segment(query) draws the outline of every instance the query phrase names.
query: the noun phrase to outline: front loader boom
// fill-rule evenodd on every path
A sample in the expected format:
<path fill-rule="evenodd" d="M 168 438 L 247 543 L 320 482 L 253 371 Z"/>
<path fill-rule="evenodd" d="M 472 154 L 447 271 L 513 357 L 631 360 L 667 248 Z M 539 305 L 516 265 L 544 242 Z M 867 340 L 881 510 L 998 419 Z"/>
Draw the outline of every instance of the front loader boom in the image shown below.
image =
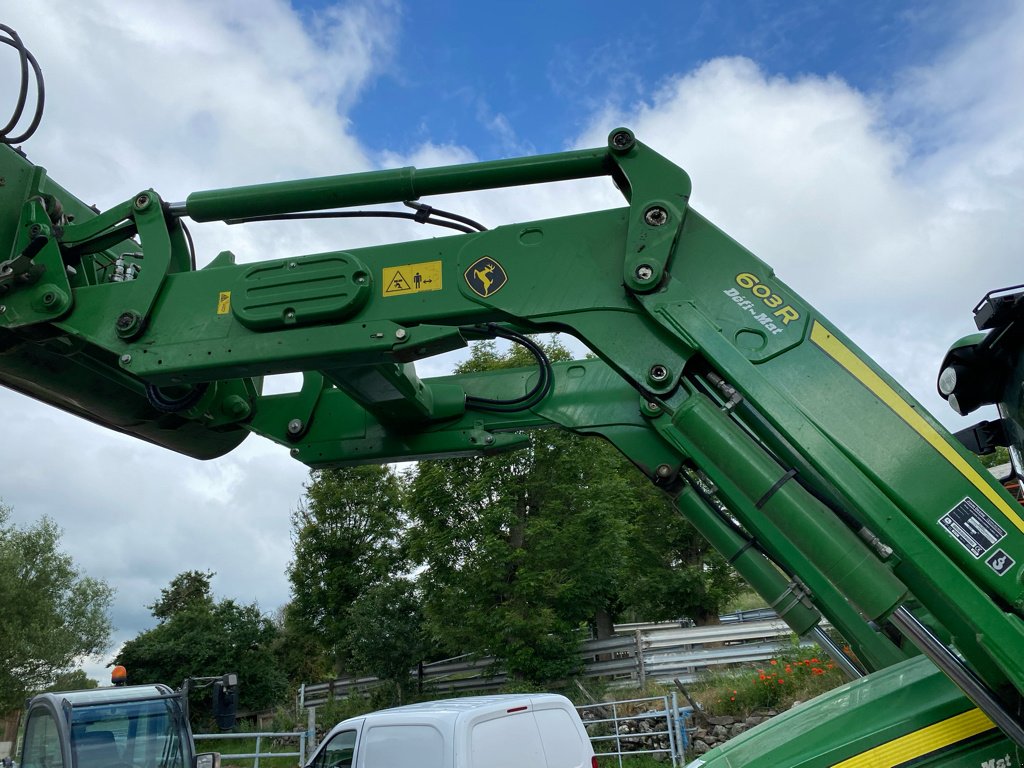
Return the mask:
<path fill-rule="evenodd" d="M 93 421 L 199 459 L 227 453 L 252 431 L 282 445 L 312 467 L 492 453 L 521 446 L 527 429 L 553 427 L 606 438 L 657 484 L 801 635 L 812 631 L 854 676 L 883 671 L 885 684 L 858 679 L 843 711 L 859 715 L 861 727 L 819 732 L 800 765 L 840 765 L 931 727 L 946 733 L 916 758 L 964 753 L 984 759 L 1024 744 L 1021 707 L 1024 690 L 1024 518 L 1018 505 L 963 447 L 819 312 L 774 276 L 771 269 L 690 207 L 690 177 L 623 129 L 616 129 L 605 147 L 538 157 L 420 170 L 410 168 L 193 193 L 183 202 L 164 202 L 154 190 L 143 190 L 105 212 L 91 210 L 9 146 L 0 151 L 0 383 Z M 608 176 L 625 197 L 623 207 L 424 240 L 241 264 L 227 251 L 197 270 L 183 220 L 230 221 L 408 200 L 439 194 L 598 176 Z M 522 342 L 524 333 L 569 333 L 595 352 L 596 358 L 487 373 L 420 378 L 414 362 L 495 335 Z M 890 712 L 868 706 L 892 694 L 892 680 L 912 668 L 915 690 L 936 690 Z M 304 385 L 294 394 L 262 394 L 263 376 L 301 371 Z M 839 644 L 821 629 L 823 616 L 843 638 Z"/>

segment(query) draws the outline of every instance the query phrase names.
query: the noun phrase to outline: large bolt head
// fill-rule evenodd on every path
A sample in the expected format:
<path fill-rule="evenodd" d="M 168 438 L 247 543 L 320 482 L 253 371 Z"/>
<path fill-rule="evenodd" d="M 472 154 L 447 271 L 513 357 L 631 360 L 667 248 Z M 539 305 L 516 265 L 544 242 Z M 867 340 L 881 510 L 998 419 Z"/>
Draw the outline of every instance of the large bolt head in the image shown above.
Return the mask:
<path fill-rule="evenodd" d="M 658 227 L 662 226 L 667 223 L 669 217 L 666 209 L 660 206 L 651 206 L 645 213 L 644 219 L 646 223 L 651 226 Z"/>

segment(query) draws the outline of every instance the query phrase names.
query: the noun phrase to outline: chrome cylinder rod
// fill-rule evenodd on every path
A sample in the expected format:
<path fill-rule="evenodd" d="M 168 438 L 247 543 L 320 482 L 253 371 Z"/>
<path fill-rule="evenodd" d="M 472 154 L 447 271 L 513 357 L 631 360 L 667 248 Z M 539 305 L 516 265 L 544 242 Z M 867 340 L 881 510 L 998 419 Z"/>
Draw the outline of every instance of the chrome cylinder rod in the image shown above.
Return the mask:
<path fill-rule="evenodd" d="M 900 606 L 889 617 L 890 621 L 909 639 L 943 672 L 1012 740 L 1019 746 L 1024 747 L 1024 727 L 1005 707 L 990 688 L 983 683 L 962 661 L 904 606 Z"/>

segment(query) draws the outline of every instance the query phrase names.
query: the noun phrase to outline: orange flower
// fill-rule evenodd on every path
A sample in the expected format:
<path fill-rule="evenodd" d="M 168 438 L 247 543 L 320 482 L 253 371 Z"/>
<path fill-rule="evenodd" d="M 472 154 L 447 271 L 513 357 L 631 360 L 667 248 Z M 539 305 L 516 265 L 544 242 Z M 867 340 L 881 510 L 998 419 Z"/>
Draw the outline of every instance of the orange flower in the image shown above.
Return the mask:
<path fill-rule="evenodd" d="M 819 663 L 819 660 L 817 658 L 813 658 L 809 661 L 814 664 L 815 664 Z"/>
<path fill-rule="evenodd" d="M 778 663 L 776 659 L 771 659 L 770 662 L 770 664 L 774 666 L 775 665 Z"/>
<path fill-rule="evenodd" d="M 812 674 L 817 675 L 821 675 L 825 674 L 824 670 L 820 668 L 814 667 L 816 668 L 812 668 Z"/>
<path fill-rule="evenodd" d="M 785 671 L 788 673 L 792 673 L 792 668 L 788 663 L 785 668 Z"/>
<path fill-rule="evenodd" d="M 760 680 L 765 680 L 767 676 L 762 672 L 759 676 Z"/>
<path fill-rule="evenodd" d="M 784 683 L 784 679 L 782 678 L 778 678 L 778 684 L 780 684 L 780 685 Z"/>
<path fill-rule="evenodd" d="M 730 696 L 730 701 L 735 701 L 735 696 L 731 697 Z"/>

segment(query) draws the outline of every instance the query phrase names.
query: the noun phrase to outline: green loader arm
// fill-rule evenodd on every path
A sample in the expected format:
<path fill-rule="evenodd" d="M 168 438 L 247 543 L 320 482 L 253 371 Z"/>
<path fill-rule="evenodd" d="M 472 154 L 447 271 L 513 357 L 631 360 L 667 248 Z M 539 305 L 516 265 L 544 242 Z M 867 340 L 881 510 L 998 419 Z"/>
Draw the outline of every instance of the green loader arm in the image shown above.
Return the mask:
<path fill-rule="evenodd" d="M 287 447 L 296 459 L 315 467 L 497 452 L 523 445 L 523 430 L 551 426 L 608 439 L 659 487 L 800 634 L 813 633 L 855 677 L 870 672 L 818 713 L 798 756 L 763 750 L 763 764 L 852 765 L 911 738 L 911 758 L 929 765 L 954 753 L 985 761 L 1024 744 L 1020 712 L 1024 687 L 1024 520 L 1014 499 L 895 382 L 763 263 L 691 208 L 687 174 L 620 128 L 598 149 L 433 169 L 404 169 L 201 192 L 169 204 L 149 189 L 102 213 L 87 207 L 12 149 L 0 146 L 0 321 L 0 383 L 104 425 L 197 458 L 221 456 L 252 431 Z M 232 221 L 416 199 L 424 196 L 608 175 L 626 199 L 622 208 L 514 224 L 442 238 L 240 264 L 227 251 L 197 270 L 183 221 Z M 569 333 L 595 352 L 596 358 L 492 373 L 420 378 L 413 363 L 480 338 L 545 332 Z M 301 371 L 304 385 L 294 394 L 262 394 L 263 376 Z M 890 708 L 894 678 L 925 692 Z M 821 629 L 823 616 L 842 636 L 848 655 Z M 728 746 L 704 758 L 731 766 Z"/>

